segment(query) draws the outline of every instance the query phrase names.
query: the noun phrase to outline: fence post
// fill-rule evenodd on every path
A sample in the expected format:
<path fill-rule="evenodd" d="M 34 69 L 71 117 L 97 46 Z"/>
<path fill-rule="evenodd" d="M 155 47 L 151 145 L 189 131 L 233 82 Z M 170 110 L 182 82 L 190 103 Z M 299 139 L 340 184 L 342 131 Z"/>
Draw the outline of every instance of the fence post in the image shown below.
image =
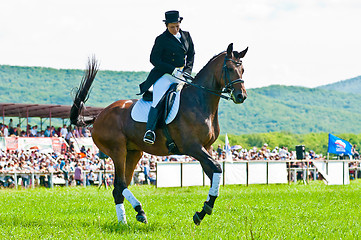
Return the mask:
<path fill-rule="evenodd" d="M 304 168 L 304 164 L 303 166 L 303 170 L 302 168 L 303 174 L 303 180 L 304 184 L 307 184 L 307 175 L 306 177 L 307 173 L 307 169 Z"/>
<path fill-rule="evenodd" d="M 343 185 L 345 185 L 345 163 L 347 162 L 343 162 Z"/>
<path fill-rule="evenodd" d="M 35 181 L 34 174 L 32 171 L 31 176 L 31 180 L 32 188 L 35 188 Z"/>
<path fill-rule="evenodd" d="M 158 163 L 156 160 L 156 188 L 158 188 Z"/>
<path fill-rule="evenodd" d="M 222 168 L 223 172 L 222 170 L 223 174 L 223 186 L 225 186 L 225 163 L 227 162 L 223 161 L 223 170 Z"/>
<path fill-rule="evenodd" d="M 314 181 L 318 180 L 316 179 L 317 177 L 317 172 L 315 168 L 313 171 L 314 179 Z"/>
<path fill-rule="evenodd" d="M 18 181 L 17 183 L 18 179 L 17 181 L 17 175 L 15 171 L 14 174 L 14 178 L 15 186 L 16 190 L 18 187 Z"/>
<path fill-rule="evenodd" d="M 86 187 L 86 175 L 85 171 L 82 172 L 83 176 L 83 187 Z"/>
<path fill-rule="evenodd" d="M 99 188 L 102 184 L 102 182 L 103 176 L 102 178 L 102 173 L 100 170 L 98 176 L 99 181 L 98 186 Z"/>
<path fill-rule="evenodd" d="M 309 161 L 307 161 L 307 166 L 306 164 L 307 168 L 306 171 L 307 177 L 306 175 L 307 179 L 306 177 L 307 184 L 309 184 Z"/>
<path fill-rule="evenodd" d="M 297 183 L 297 171 L 298 170 L 294 169 L 294 183 Z"/>
<path fill-rule="evenodd" d="M 205 174 L 203 169 L 202 167 L 202 171 L 203 183 L 203 188 L 205 185 Z"/>
<path fill-rule="evenodd" d="M 356 166 L 355 171 L 355 180 L 357 180 L 357 179 L 358 171 L 357 173 L 358 169 Z"/>
<path fill-rule="evenodd" d="M 249 183 L 249 159 L 246 164 L 246 184 L 248 187 Z"/>
<path fill-rule="evenodd" d="M 291 165 L 290 162 L 286 162 L 287 169 L 288 173 L 288 183 L 290 186 L 291 178 L 291 168 L 290 170 Z"/>
<path fill-rule="evenodd" d="M 268 184 L 269 180 L 269 161 L 267 161 L 266 164 L 266 183 L 268 186 L 269 182 Z"/>
<path fill-rule="evenodd" d="M 180 173 L 181 187 L 183 187 L 183 162 L 181 162 L 180 165 Z"/>
<path fill-rule="evenodd" d="M 50 186 L 50 188 L 53 188 L 54 187 L 53 182 L 53 171 L 52 173 L 51 171 L 49 180 Z"/>

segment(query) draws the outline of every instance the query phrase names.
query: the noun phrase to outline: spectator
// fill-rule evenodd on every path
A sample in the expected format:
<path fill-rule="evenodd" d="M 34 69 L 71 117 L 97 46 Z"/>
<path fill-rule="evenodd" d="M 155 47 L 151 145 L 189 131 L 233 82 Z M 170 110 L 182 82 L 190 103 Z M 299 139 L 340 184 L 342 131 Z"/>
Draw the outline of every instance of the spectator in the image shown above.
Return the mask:
<path fill-rule="evenodd" d="M 59 135 L 56 131 L 54 126 L 51 126 L 51 135 L 49 136 L 54 137 L 58 137 Z"/>
<path fill-rule="evenodd" d="M 148 184 L 149 175 L 150 169 L 148 161 L 144 160 L 143 163 L 143 167 L 144 179 L 145 177 L 143 184 Z"/>
<path fill-rule="evenodd" d="M 218 159 L 220 159 L 223 151 L 223 149 L 222 149 L 220 144 L 219 144 L 217 149 Z"/>
<path fill-rule="evenodd" d="M 7 125 L 3 125 L 3 131 L 2 129 L 3 135 L 4 137 L 8 137 L 9 135 L 8 126 Z"/>
<path fill-rule="evenodd" d="M 360 157 L 360 156 L 356 148 L 357 147 L 356 143 L 355 146 L 354 144 L 351 150 L 351 154 L 352 153 L 354 159 L 359 159 Z"/>
<path fill-rule="evenodd" d="M 82 170 L 78 163 L 76 163 L 75 168 L 74 178 L 76 182 L 76 184 L 77 186 L 82 185 Z"/>
<path fill-rule="evenodd" d="M 86 150 L 85 146 L 83 144 L 80 150 L 80 152 L 86 154 L 87 153 Z"/>
<path fill-rule="evenodd" d="M 20 136 L 22 131 L 20 125 L 21 124 L 17 124 L 16 131 L 15 133 L 17 133 L 14 135 L 19 136 Z"/>
<path fill-rule="evenodd" d="M 65 139 L 68 133 L 68 131 L 66 126 L 64 123 L 63 128 L 61 128 L 59 137 L 63 137 Z"/>
<path fill-rule="evenodd" d="M 72 137 L 73 137 L 72 134 L 72 129 L 70 125 L 69 125 L 67 129 L 67 134 L 66 132 L 65 139 L 68 144 L 70 143 L 71 136 Z"/>
<path fill-rule="evenodd" d="M 92 185 L 90 186 L 94 185 L 94 175 L 93 170 L 89 170 L 91 171 L 86 175 L 87 179 L 87 185 Z"/>
<path fill-rule="evenodd" d="M 37 137 L 38 132 L 37 129 L 37 125 L 36 125 L 32 127 L 30 131 L 30 136 L 33 137 Z"/>
<path fill-rule="evenodd" d="M 47 127 L 44 133 L 44 137 L 50 137 L 51 135 L 51 130 L 50 126 L 47 126 Z"/>
<path fill-rule="evenodd" d="M 10 128 L 14 128 L 13 123 L 13 119 L 10 119 L 9 122 L 8 127 Z"/>
<path fill-rule="evenodd" d="M 81 136 L 79 132 L 79 130 L 77 126 L 75 126 L 72 132 L 73 137 L 78 138 L 82 137 Z"/>
<path fill-rule="evenodd" d="M 82 134 L 84 137 L 88 137 L 88 132 L 87 134 L 86 128 L 82 128 Z"/>

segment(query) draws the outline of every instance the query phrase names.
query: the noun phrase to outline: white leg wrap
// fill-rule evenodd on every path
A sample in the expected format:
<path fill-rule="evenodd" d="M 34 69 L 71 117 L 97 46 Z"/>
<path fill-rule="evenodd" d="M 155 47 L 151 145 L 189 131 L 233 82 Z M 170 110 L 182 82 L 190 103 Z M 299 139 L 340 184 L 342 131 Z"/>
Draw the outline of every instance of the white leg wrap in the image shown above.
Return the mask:
<path fill-rule="evenodd" d="M 134 208 L 139 205 L 140 205 L 140 203 L 134 196 L 130 190 L 126 188 L 126 189 L 123 190 L 122 194 L 131 204 L 133 208 Z"/>
<path fill-rule="evenodd" d="M 116 212 L 119 224 L 120 223 L 125 224 L 127 223 L 126 218 L 125 209 L 123 204 L 116 204 Z"/>
<path fill-rule="evenodd" d="M 209 195 L 213 196 L 218 196 L 219 192 L 220 183 L 221 177 L 221 173 L 213 173 L 212 184 L 212 185 L 209 191 Z M 209 196 L 208 196 L 207 200 L 209 200 Z"/>

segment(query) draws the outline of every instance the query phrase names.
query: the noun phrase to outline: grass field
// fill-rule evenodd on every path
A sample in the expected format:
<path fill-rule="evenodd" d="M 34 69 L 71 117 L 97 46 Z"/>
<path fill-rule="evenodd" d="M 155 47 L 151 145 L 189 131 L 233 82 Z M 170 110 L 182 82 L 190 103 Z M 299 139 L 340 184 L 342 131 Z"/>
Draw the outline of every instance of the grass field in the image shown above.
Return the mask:
<path fill-rule="evenodd" d="M 0 239 L 143 239 L 300 239 L 361 239 L 361 181 L 353 181 L 350 185 L 342 186 L 327 186 L 320 182 L 314 182 L 309 185 L 298 184 L 288 185 L 269 185 L 229 186 L 221 187 L 212 216 L 206 216 L 200 226 L 195 226 L 191 218 L 195 212 L 200 210 L 208 192 L 208 187 L 167 188 L 157 189 L 151 186 L 135 186 L 129 187 L 137 198 L 141 201 L 148 218 L 148 224 L 142 224 L 135 221 L 135 212 L 127 201 L 125 205 L 127 213 L 128 225 L 118 225 L 111 190 L 77 187 L 63 188 L 14 190 L 4 189 L 0 190 Z"/>

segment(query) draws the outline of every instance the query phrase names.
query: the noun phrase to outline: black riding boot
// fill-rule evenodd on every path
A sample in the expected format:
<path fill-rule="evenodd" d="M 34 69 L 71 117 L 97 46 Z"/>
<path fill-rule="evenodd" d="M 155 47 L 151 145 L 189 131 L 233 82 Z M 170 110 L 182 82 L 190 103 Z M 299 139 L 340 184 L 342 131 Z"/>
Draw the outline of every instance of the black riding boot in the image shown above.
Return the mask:
<path fill-rule="evenodd" d="M 153 107 L 152 106 L 149 112 L 148 119 L 146 127 L 146 133 L 145 133 L 143 141 L 149 144 L 154 144 L 156 136 L 154 131 L 155 131 L 158 119 L 158 109 Z"/>

